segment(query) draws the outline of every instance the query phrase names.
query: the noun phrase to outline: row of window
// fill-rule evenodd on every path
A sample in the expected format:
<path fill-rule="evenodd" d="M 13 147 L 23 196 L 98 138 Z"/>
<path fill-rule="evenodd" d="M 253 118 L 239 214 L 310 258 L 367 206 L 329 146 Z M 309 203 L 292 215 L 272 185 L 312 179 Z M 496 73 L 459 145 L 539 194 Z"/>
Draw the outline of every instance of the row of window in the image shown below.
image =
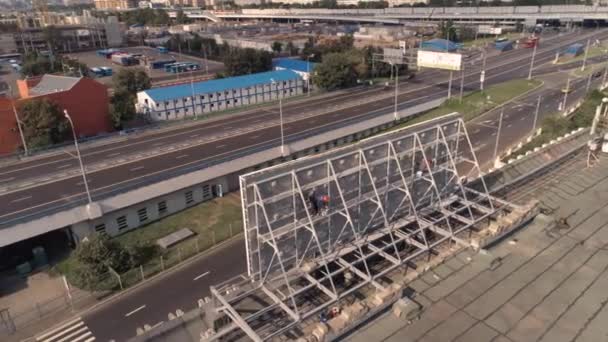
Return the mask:
<path fill-rule="evenodd" d="M 138 218 L 140 224 L 145 224 L 148 220 L 148 214 L 147 209 L 148 208 L 144 207 L 137 210 L 137 214 Z M 119 232 L 128 228 L 128 223 L 126 215 L 123 215 L 116 218 L 116 221 Z M 164 200 L 157 203 L 157 207 L 158 215 L 161 216 L 166 215 L 168 212 L 167 202 Z M 194 203 L 193 193 L 192 189 L 184 193 L 185 200 L 186 206 L 190 205 Z M 211 190 L 211 186 L 207 184 L 202 186 L 203 198 L 210 198 L 212 195 Z M 101 234 L 106 234 L 106 227 L 105 223 L 99 223 L 94 228 L 95 232 Z"/>
<path fill-rule="evenodd" d="M 263 95 L 266 94 L 271 95 L 274 93 L 278 93 L 278 91 L 272 91 L 268 92 L 264 92 L 246 95 L 244 96 L 239 96 L 242 97 L 247 97 L 250 99 L 255 96 L 259 95 Z M 181 101 L 185 104 L 189 102 L 191 97 L 186 97 L 181 99 Z M 205 95 L 199 95 L 200 101 L 201 104 L 205 99 Z M 170 102 L 171 101 L 164 101 L 164 104 L 165 108 L 169 106 Z M 180 99 L 174 99 L 173 101 L 174 107 L 178 103 Z M 155 103 L 157 108 L 161 106 L 162 102 Z M 283 89 L 283 94 L 287 94 L 288 93 L 287 89 Z M 213 99 L 213 94 L 209 94 L 209 100 Z M 289 88 L 289 93 L 293 93 L 293 89 L 295 88 Z M 148 98 L 143 101 L 147 104 L 148 104 Z M 218 92 L 218 98 L 220 94 Z"/>

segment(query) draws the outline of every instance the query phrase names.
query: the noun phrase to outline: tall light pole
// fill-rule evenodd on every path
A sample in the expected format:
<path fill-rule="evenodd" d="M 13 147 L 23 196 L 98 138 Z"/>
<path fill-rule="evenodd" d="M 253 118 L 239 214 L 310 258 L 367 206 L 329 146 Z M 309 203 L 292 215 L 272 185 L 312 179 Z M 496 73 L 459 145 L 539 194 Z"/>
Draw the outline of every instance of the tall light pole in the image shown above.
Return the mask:
<path fill-rule="evenodd" d="M 81 156 L 80 152 L 73 122 L 67 110 L 64 110 L 64 114 L 65 118 L 69 121 L 73 135 L 74 142 L 78 160 L 79 160 L 80 167 L 85 189 L 87 196 L 89 204 L 93 203 L 89 189 L 85 170 L 83 162 Z"/>
<path fill-rule="evenodd" d="M 501 131 L 503 118 L 504 112 L 504 105 L 501 110 L 501 111 L 498 124 L 496 139 L 493 157 L 493 161 L 495 161 L 497 157 L 498 153 L 499 142 Z"/>
<path fill-rule="evenodd" d="M 586 45 L 583 61 L 581 68 L 581 71 L 584 71 L 586 66 L 586 62 L 588 55 L 589 47 L 590 43 L 590 39 L 588 39 Z"/>
<path fill-rule="evenodd" d="M 280 130 L 281 148 L 281 152 L 282 156 L 285 156 L 284 132 L 283 123 L 282 99 L 282 94 L 279 95 L 278 83 L 273 79 L 271 79 L 271 84 L 274 84 L 279 98 L 279 106 L 280 126 Z"/>
<path fill-rule="evenodd" d="M 461 80 L 460 84 L 460 88 L 459 99 L 460 103 L 462 103 L 464 86 L 465 72 L 465 67 L 466 63 L 462 63 Z"/>
<path fill-rule="evenodd" d="M 536 107 L 535 112 L 535 114 L 532 127 L 532 136 L 533 136 L 536 129 L 538 118 L 541 101 L 541 95 L 539 95 L 538 98 Z"/>
<path fill-rule="evenodd" d="M 399 119 L 398 112 L 398 76 L 399 72 L 398 68 L 398 64 L 395 64 L 395 84 L 394 103 L 394 119 L 397 120 Z"/>
<path fill-rule="evenodd" d="M 564 113 L 566 110 L 567 100 L 568 94 L 570 91 L 570 77 L 568 77 L 566 87 L 564 92 L 563 107 Z"/>
<path fill-rule="evenodd" d="M 535 43 L 531 60 L 529 72 L 528 77 L 527 79 L 530 80 L 532 79 L 532 72 L 534 64 L 535 58 L 536 53 L 538 44 L 538 40 L 536 40 Z"/>
<path fill-rule="evenodd" d="M 11 95 L 11 99 L 10 99 L 17 126 L 20 136 L 24 150 L 24 154 L 26 157 L 29 153 L 25 138 L 22 127 L 22 122 L 19 117 L 15 104 L 15 100 L 12 95 L 12 87 L 10 87 Z"/>
<path fill-rule="evenodd" d="M 311 76 L 310 69 L 310 58 L 315 56 L 312 54 L 307 56 L 307 96 L 310 96 L 311 93 L 310 88 L 310 80 Z"/>

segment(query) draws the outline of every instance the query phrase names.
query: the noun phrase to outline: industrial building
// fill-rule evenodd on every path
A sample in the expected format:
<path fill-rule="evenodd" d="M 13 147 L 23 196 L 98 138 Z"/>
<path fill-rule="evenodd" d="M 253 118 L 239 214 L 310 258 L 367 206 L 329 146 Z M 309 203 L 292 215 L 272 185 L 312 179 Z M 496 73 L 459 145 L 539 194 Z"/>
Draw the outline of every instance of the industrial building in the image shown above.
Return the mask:
<path fill-rule="evenodd" d="M 154 88 L 139 92 L 137 96 L 136 110 L 154 121 L 177 119 L 189 117 L 246 105 L 261 103 L 295 95 L 303 93 L 304 81 L 296 72 L 289 70 L 280 70 L 201 82 L 194 82 L 166 87 Z"/>

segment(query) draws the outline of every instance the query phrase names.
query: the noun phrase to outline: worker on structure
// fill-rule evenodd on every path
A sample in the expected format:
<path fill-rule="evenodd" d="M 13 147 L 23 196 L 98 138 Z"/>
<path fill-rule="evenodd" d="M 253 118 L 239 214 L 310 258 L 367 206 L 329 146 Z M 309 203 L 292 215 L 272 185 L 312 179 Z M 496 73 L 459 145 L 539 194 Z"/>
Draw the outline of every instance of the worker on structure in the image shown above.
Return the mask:
<path fill-rule="evenodd" d="M 323 216 L 327 214 L 330 197 L 326 194 L 318 194 L 314 190 L 309 196 L 309 200 L 311 203 L 312 211 L 314 215 L 319 215 L 319 214 Z"/>

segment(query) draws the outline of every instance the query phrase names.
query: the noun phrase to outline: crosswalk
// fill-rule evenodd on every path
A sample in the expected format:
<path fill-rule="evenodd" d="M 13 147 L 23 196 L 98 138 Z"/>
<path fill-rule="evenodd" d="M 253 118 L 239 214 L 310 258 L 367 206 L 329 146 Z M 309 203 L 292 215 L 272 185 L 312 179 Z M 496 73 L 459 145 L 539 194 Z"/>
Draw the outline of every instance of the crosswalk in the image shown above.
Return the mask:
<path fill-rule="evenodd" d="M 41 342 L 91 342 L 96 340 L 92 333 L 85 324 L 80 317 L 75 319 L 51 330 L 35 337 L 35 340 Z"/>

